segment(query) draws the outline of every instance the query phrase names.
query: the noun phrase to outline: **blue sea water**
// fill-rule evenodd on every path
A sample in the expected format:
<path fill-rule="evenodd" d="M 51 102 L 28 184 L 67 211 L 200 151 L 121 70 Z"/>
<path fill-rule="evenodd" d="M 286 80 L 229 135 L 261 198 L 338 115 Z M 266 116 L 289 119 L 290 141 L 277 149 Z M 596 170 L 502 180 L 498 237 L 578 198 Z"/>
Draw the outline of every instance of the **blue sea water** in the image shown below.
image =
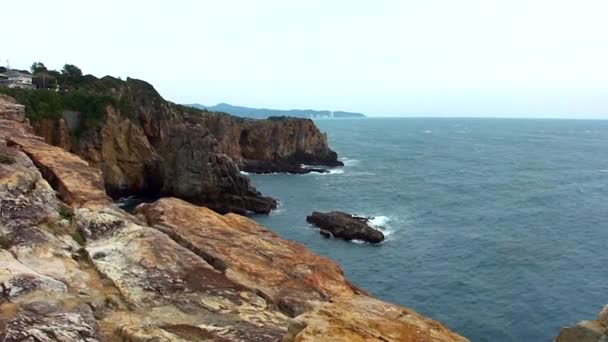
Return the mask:
<path fill-rule="evenodd" d="M 328 174 L 288 175 L 252 175 L 253 184 L 265 194 L 280 199 L 280 208 L 268 216 L 254 216 L 256 220 L 285 237 L 302 243 L 318 253 L 336 260 L 343 268 L 348 278 L 381 299 L 401 304 L 440 321 L 473 341 L 551 341 L 561 327 L 594 317 L 608 300 L 608 148 L 608 121 L 573 120 L 465 119 L 364 119 L 320 120 L 315 123 L 328 134 L 331 146 L 347 165 Z M 376 221 L 384 225 L 389 239 L 379 246 L 324 239 L 305 220 L 305 216 L 314 211 L 339 210 L 377 217 Z"/>

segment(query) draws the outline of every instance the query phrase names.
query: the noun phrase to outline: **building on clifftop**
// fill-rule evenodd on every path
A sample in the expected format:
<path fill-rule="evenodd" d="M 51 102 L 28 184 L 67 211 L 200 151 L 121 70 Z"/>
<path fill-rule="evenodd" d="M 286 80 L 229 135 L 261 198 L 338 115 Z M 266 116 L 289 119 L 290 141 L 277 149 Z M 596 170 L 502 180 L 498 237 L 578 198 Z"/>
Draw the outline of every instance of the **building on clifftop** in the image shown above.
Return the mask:
<path fill-rule="evenodd" d="M 27 71 L 13 70 L 7 70 L 7 71 L 0 73 L 0 86 L 6 87 L 13 88 L 34 89 L 35 87 L 32 81 L 33 77 L 31 73 Z"/>

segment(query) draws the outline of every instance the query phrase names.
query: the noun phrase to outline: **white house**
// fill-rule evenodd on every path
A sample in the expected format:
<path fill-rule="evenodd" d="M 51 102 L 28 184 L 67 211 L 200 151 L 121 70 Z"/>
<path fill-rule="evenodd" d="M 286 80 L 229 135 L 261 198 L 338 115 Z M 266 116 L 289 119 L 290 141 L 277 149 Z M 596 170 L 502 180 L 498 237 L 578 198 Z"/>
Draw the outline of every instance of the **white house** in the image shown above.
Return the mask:
<path fill-rule="evenodd" d="M 0 74 L 0 86 L 3 86 L 11 88 L 15 88 L 34 89 L 34 84 L 32 83 L 33 75 L 26 71 L 8 70 Z"/>

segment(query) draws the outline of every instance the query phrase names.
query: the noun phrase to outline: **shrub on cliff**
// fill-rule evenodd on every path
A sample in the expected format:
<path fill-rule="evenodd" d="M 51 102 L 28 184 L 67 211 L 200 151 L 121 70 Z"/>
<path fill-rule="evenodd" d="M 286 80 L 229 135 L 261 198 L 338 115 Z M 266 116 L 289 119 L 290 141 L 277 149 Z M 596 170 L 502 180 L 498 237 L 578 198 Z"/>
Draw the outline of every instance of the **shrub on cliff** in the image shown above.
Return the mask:
<path fill-rule="evenodd" d="M 85 122 L 91 124 L 99 121 L 103 117 L 106 105 L 112 105 L 116 106 L 116 100 L 109 96 L 92 94 L 80 91 L 62 93 L 44 89 L 35 90 L 10 88 L 0 88 L 0 92 L 13 97 L 20 103 L 26 106 L 26 116 L 33 121 L 38 121 L 47 118 L 55 119 L 61 117 L 63 110 L 71 110 L 81 112 L 84 116 Z"/>

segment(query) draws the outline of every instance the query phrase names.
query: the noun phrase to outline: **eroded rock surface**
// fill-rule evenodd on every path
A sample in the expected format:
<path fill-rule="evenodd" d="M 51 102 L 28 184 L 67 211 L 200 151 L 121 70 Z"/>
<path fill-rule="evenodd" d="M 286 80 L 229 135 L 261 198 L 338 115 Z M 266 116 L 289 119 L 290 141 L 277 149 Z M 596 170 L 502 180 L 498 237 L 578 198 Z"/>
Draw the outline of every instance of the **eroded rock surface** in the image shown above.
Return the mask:
<path fill-rule="evenodd" d="M 374 228 L 369 225 L 369 219 L 348 214 L 343 212 L 334 211 L 329 213 L 314 212 L 306 218 L 307 222 L 313 224 L 321 229 L 320 234 L 327 238 L 330 234 L 337 238 L 341 238 L 345 240 L 359 240 L 374 243 L 378 243 L 384 241 L 384 236 L 382 232 Z"/>
<path fill-rule="evenodd" d="M 421 316 L 408 309 L 373 299 L 350 284 L 336 264 L 307 250 L 301 245 L 284 240 L 247 218 L 234 214 L 222 215 L 174 198 L 168 198 L 138 207 L 138 217 L 123 212 L 103 196 L 103 185 L 99 171 L 77 157 L 46 144 L 30 134 L 25 122 L 9 119 L 0 112 L 0 308 L 0 341 L 64 341 L 68 342 L 119 341 L 380 341 L 467 341 L 436 322 Z M 5 129 L 10 126 L 6 121 L 16 123 L 12 129 Z"/>
<path fill-rule="evenodd" d="M 153 203 L 140 205 L 136 211 L 148 224 L 165 232 L 226 274 L 228 278 L 243 286 L 254 290 L 289 315 L 294 316 L 303 312 L 307 302 L 317 300 L 335 300 L 341 297 L 349 297 L 361 291 L 352 286 L 344 277 L 342 271 L 336 263 L 311 252 L 301 245 L 281 238 L 272 232 L 249 219 L 242 216 L 231 214 L 222 216 L 206 208 L 198 207 L 175 198 L 164 198 Z"/>

